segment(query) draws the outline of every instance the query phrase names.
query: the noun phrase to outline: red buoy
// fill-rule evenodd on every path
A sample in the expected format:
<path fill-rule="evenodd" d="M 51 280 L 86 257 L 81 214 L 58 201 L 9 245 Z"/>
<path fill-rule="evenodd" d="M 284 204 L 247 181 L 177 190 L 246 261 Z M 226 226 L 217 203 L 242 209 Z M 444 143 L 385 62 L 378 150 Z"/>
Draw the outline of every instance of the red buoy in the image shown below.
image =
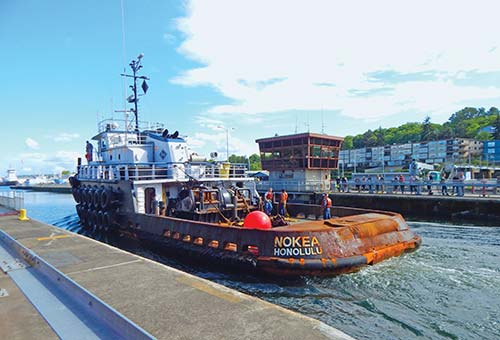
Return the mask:
<path fill-rule="evenodd" d="M 253 229 L 260 229 L 264 230 L 271 229 L 272 226 L 271 221 L 268 215 L 267 216 L 264 212 L 258 211 L 254 211 L 250 213 L 249 213 L 244 220 L 243 224 L 244 228 Z"/>

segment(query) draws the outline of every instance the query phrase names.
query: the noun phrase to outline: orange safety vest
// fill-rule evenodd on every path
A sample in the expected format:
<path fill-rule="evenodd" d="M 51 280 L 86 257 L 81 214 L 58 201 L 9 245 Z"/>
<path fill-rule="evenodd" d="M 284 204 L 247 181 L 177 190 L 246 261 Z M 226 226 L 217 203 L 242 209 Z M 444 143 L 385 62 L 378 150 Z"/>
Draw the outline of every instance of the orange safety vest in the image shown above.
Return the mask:
<path fill-rule="evenodd" d="M 328 197 L 327 197 L 324 199 L 323 200 L 322 206 L 325 208 L 330 208 L 332 204 L 332 202 L 330 198 Z"/>
<path fill-rule="evenodd" d="M 286 192 L 282 192 L 284 193 L 281 193 L 280 198 L 280 202 L 284 203 L 286 202 L 288 198 L 288 194 Z"/>

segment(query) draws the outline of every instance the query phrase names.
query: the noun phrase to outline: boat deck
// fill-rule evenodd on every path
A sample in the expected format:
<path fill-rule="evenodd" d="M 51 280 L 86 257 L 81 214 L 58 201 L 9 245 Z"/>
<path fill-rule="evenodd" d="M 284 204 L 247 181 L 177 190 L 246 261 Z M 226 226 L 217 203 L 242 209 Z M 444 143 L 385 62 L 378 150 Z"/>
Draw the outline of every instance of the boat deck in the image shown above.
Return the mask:
<path fill-rule="evenodd" d="M 290 225 L 288 226 L 276 227 L 272 230 L 295 231 L 322 231 L 327 230 L 333 227 L 344 227 L 364 223 L 369 223 L 381 220 L 382 219 L 386 219 L 389 217 L 387 214 L 371 213 L 367 213 L 363 214 L 340 217 L 334 217 L 328 220 L 318 220 L 296 219 L 289 219 Z"/>

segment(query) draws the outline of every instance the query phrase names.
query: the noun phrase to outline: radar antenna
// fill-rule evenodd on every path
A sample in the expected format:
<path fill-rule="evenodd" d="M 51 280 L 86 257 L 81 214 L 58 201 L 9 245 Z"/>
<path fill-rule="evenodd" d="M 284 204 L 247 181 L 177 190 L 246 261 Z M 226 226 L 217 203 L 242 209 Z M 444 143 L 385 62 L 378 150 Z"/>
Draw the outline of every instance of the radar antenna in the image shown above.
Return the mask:
<path fill-rule="evenodd" d="M 132 60 L 129 65 L 133 71 L 133 75 L 123 74 L 120 76 L 133 78 L 133 83 L 130 87 L 134 93 L 126 99 L 130 103 L 134 103 L 134 107 L 130 110 L 134 112 L 135 118 L 135 132 L 138 133 L 139 131 L 138 105 L 138 100 L 139 100 L 137 92 L 137 79 L 142 79 L 143 81 L 141 85 L 142 89 L 145 95 L 149 87 L 145 81 L 150 79 L 145 76 L 137 76 L 138 71 L 142 68 L 141 59 L 145 56 L 141 52 L 138 56 L 136 60 Z"/>

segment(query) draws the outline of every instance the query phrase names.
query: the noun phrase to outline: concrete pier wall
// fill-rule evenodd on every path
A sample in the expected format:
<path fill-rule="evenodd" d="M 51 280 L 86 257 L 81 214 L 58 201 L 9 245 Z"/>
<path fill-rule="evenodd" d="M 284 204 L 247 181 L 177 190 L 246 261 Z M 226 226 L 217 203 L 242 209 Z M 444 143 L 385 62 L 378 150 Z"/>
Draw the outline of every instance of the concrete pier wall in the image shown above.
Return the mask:
<path fill-rule="evenodd" d="M 422 196 L 387 195 L 367 194 L 356 194 L 341 193 L 330 195 L 333 199 L 333 205 L 371 209 L 393 211 L 401 214 L 407 219 L 446 222 L 451 222 L 461 224 L 471 224 L 500 226 L 500 199 L 464 197 Z"/>
<path fill-rule="evenodd" d="M 430 196 L 419 196 L 387 195 L 348 193 L 336 193 L 331 195 L 333 206 L 332 216 L 339 216 L 335 210 L 335 206 L 376 210 L 389 211 L 399 213 L 406 219 L 433 222 L 446 222 L 456 224 L 468 224 L 490 226 L 500 226 L 500 199 L 494 198 L 456 197 Z M 322 215 L 321 207 L 317 204 L 287 203 L 287 212 L 294 218 L 298 214 L 303 214 L 310 217 L 315 216 L 319 219 Z M 274 204 L 274 213 L 278 212 L 278 204 Z M 341 213 L 343 216 L 350 211 L 343 209 Z M 353 210 L 353 214 L 360 213 Z M 316 202 L 320 198 L 313 200 Z"/>

